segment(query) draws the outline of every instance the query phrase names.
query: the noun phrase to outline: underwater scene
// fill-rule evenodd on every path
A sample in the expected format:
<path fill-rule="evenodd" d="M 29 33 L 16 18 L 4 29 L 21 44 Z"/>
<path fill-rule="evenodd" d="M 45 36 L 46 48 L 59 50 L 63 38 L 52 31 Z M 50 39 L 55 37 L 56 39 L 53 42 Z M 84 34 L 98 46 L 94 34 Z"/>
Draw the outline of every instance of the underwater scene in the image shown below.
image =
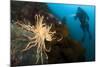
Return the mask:
<path fill-rule="evenodd" d="M 37 2 L 19 1 L 11 1 L 11 28 L 10 26 L 11 32 L 11 66 L 19 66 L 36 65 L 49 64 L 68 63 L 82 62 L 95 61 L 95 6 L 91 5 L 68 4 L 58 3 L 49 3 Z"/>

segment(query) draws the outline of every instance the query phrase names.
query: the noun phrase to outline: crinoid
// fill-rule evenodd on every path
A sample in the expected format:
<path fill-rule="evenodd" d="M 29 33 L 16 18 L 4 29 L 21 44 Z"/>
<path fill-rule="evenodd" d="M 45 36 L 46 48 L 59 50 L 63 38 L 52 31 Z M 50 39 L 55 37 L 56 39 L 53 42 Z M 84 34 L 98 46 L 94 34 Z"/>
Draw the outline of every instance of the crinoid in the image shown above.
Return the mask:
<path fill-rule="evenodd" d="M 49 25 L 48 26 L 45 22 L 44 24 L 44 16 L 38 15 L 36 13 L 35 17 L 36 23 L 35 25 L 26 24 L 28 25 L 24 24 L 18 22 L 20 21 L 15 22 L 22 27 L 24 29 L 28 31 L 33 33 L 32 37 L 28 36 L 26 37 L 28 37 L 30 41 L 29 42 L 25 48 L 26 49 L 21 50 L 23 51 L 21 52 L 29 50 L 30 48 L 34 47 L 38 48 L 36 50 L 36 57 L 37 61 L 36 59 L 36 65 L 39 61 L 40 60 L 41 60 L 41 64 L 45 63 L 44 62 L 43 59 L 43 55 L 45 55 L 48 60 L 48 57 L 46 52 L 50 52 L 50 47 L 48 50 L 45 43 L 45 41 L 51 41 L 55 39 L 54 37 L 54 33 L 55 35 L 56 31 L 51 32 L 53 31 L 51 31 L 52 25 L 53 24 Z"/>

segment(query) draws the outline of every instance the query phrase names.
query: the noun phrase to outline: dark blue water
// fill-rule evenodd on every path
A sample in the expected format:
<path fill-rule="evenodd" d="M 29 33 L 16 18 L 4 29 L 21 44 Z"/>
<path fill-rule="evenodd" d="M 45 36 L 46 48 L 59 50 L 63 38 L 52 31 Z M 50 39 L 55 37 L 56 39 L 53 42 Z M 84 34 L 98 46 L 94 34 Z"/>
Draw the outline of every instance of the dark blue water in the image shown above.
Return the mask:
<path fill-rule="evenodd" d="M 75 20 L 74 17 L 76 13 L 78 7 L 80 7 L 88 14 L 89 18 L 89 23 L 88 21 L 90 30 L 92 36 L 92 40 L 89 40 L 88 33 L 86 33 L 85 41 L 82 43 L 82 46 L 86 49 L 86 53 L 85 56 L 87 61 L 91 61 L 94 60 L 95 56 L 95 6 L 85 5 L 75 5 L 63 4 L 49 3 L 48 6 L 52 11 L 55 16 L 56 16 L 61 20 L 65 17 L 67 20 L 66 24 L 68 27 L 71 37 L 76 40 L 79 41 L 81 40 L 83 33 L 83 32 L 80 26 L 80 21 L 79 20 Z"/>

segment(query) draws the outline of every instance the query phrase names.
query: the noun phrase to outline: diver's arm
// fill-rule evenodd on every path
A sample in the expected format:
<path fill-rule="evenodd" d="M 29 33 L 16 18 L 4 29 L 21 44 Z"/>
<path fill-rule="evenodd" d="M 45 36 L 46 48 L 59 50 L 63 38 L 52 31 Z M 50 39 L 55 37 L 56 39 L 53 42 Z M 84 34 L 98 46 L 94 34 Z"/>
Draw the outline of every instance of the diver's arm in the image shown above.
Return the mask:
<path fill-rule="evenodd" d="M 78 14 L 79 14 L 78 11 L 74 17 L 75 20 L 77 20 Z"/>

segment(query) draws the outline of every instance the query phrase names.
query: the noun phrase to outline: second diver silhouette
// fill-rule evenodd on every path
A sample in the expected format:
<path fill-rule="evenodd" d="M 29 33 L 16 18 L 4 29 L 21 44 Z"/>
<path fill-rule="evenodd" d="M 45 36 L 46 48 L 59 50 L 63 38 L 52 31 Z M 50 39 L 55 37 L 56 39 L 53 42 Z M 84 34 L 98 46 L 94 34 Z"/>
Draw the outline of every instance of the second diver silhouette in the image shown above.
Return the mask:
<path fill-rule="evenodd" d="M 75 20 L 78 18 L 80 22 L 80 26 L 83 32 L 83 35 L 81 41 L 83 42 L 84 41 L 86 36 L 86 32 L 88 32 L 89 37 L 90 41 L 92 38 L 89 28 L 89 16 L 87 14 L 82 8 L 78 7 L 77 10 L 76 15 L 74 17 Z"/>

